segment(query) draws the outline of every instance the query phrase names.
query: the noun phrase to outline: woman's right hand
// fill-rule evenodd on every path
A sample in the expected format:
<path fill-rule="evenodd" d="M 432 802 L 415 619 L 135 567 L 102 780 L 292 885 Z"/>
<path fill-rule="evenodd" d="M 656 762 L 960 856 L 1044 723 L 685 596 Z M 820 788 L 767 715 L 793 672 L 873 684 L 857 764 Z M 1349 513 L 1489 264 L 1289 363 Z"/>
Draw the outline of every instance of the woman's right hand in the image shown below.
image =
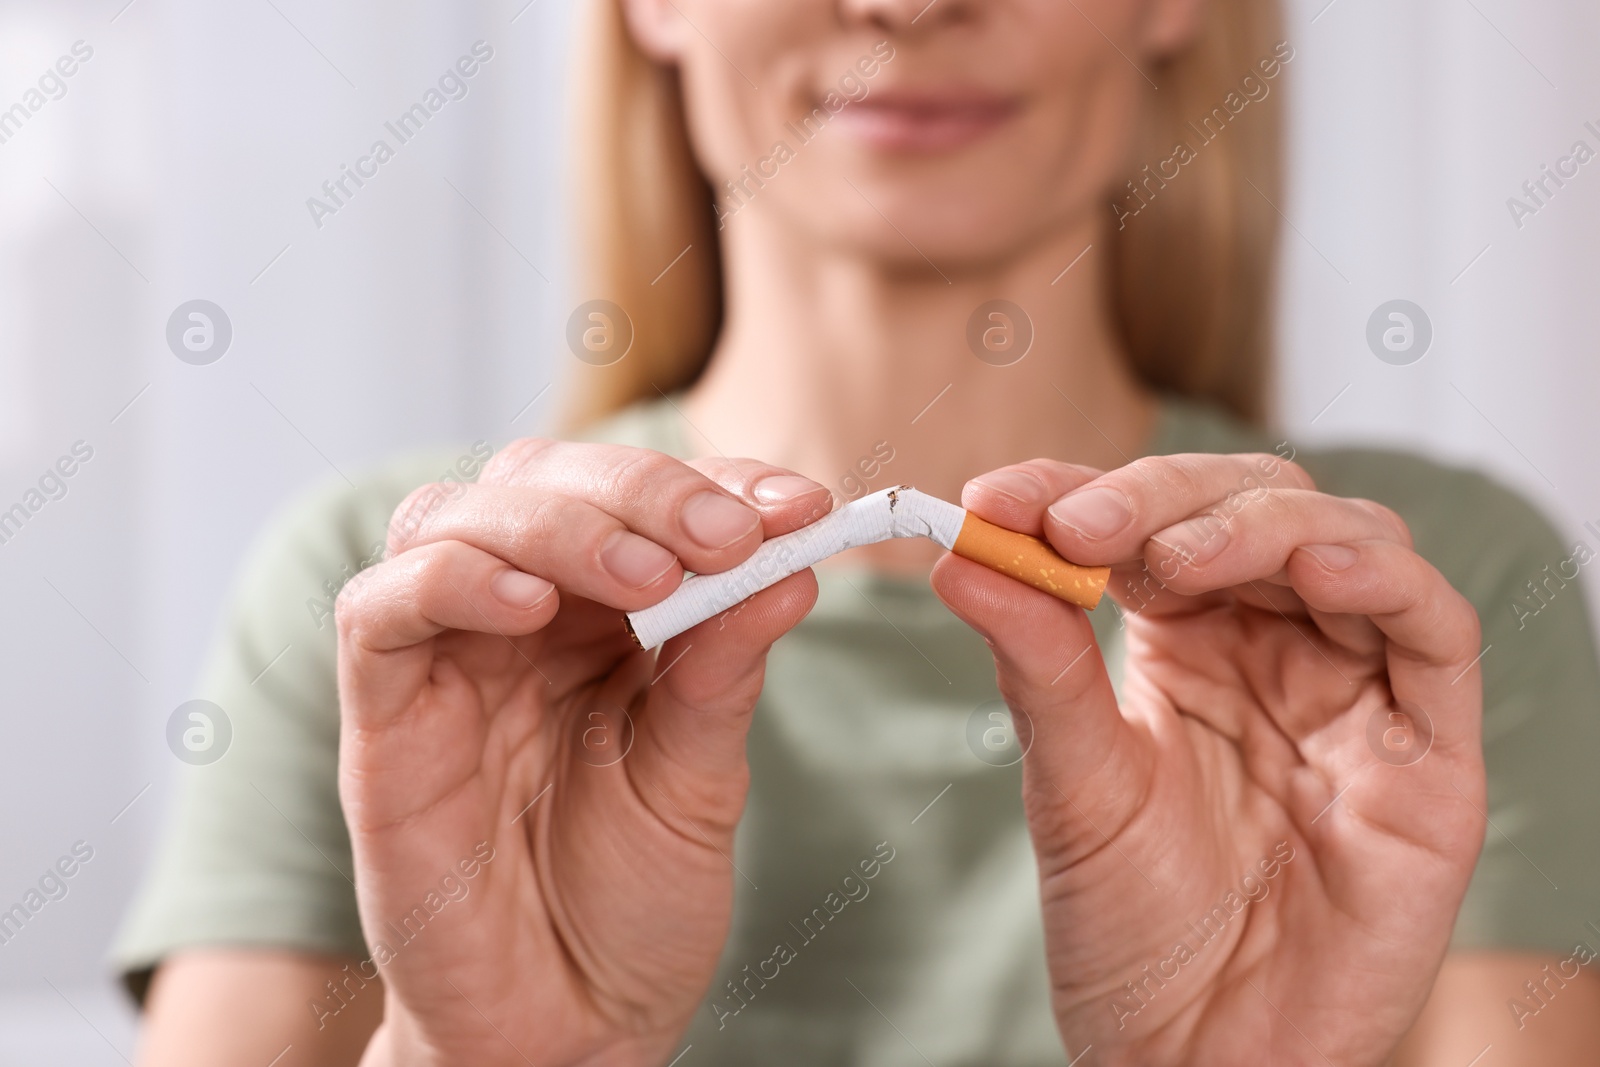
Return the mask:
<path fill-rule="evenodd" d="M 622 628 L 621 614 L 662 600 L 690 572 L 717 572 L 743 561 L 765 539 L 800 527 L 831 509 L 826 488 L 781 469 L 745 460 L 676 461 L 658 452 L 615 446 L 522 439 L 495 456 L 476 485 L 423 487 L 406 500 L 391 523 L 388 558 L 349 584 L 339 600 L 340 793 L 352 840 L 361 923 L 386 986 L 385 1017 L 364 1064 L 666 1063 L 707 989 L 729 928 L 733 888 L 732 840 L 747 792 L 746 734 L 770 645 L 809 611 L 817 591 L 810 571 L 789 577 L 727 613 L 667 642 L 658 658 L 637 649 Z"/>

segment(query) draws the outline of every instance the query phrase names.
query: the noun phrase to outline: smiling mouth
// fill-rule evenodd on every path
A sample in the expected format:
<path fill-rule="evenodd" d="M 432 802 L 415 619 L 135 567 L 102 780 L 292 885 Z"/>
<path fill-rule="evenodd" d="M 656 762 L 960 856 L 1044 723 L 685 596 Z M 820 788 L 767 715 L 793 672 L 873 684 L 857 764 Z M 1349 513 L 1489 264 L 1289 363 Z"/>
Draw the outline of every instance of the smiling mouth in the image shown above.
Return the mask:
<path fill-rule="evenodd" d="M 963 147 L 991 133 L 1012 118 L 1020 108 L 1015 99 L 963 95 L 933 96 L 894 95 L 882 93 L 848 105 L 835 118 L 844 132 L 873 147 L 883 150 L 913 152 L 942 152 Z"/>

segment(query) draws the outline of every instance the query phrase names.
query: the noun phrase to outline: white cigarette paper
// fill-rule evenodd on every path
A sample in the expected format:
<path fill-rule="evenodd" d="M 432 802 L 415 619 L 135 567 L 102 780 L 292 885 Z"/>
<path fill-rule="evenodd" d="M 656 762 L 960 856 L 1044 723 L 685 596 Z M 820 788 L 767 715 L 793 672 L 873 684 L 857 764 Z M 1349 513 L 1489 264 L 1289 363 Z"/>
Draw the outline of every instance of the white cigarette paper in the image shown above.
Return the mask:
<path fill-rule="evenodd" d="M 946 548 L 1088 609 L 1095 606 L 1109 576 L 1109 568 L 1084 568 L 1065 562 L 1039 539 L 991 525 L 955 505 L 904 485 L 856 499 L 801 529 L 764 542 L 748 560 L 724 572 L 692 575 L 659 604 L 627 614 L 626 627 L 641 648 L 649 649 L 729 609 L 763 589 L 848 548 L 904 537 L 927 537 Z"/>
<path fill-rule="evenodd" d="M 849 503 L 797 531 L 765 541 L 748 560 L 724 572 L 688 576 L 676 591 L 658 604 L 626 615 L 628 628 L 639 645 L 647 650 L 694 626 L 729 609 L 761 590 L 845 549 L 901 537 L 928 536 L 947 548 L 952 548 L 966 513 L 963 508 L 903 486 L 874 493 Z"/>

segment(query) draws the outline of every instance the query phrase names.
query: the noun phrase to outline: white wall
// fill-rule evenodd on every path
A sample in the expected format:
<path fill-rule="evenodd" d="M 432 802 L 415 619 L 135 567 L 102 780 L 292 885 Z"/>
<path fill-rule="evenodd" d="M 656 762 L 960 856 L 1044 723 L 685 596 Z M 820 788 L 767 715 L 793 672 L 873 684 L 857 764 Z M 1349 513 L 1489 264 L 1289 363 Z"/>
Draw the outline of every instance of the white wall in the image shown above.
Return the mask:
<path fill-rule="evenodd" d="M 1600 151 L 1600 136 L 1583 128 L 1589 120 L 1600 130 L 1600 71 L 1592 61 L 1592 43 L 1600 39 L 1600 8 L 1573 2 L 1540 5 L 1536 14 L 1507 0 L 1452 0 L 1394 5 L 1337 0 L 1310 23 L 1326 0 L 1312 0 L 1291 32 L 1298 47 L 1292 193 L 1283 210 L 1296 229 L 1286 233 L 1284 414 L 1291 430 L 1307 441 L 1356 438 L 1397 444 L 1486 467 L 1531 495 L 1575 537 L 1584 520 L 1600 517 L 1600 480 L 1590 459 L 1599 440 L 1592 406 L 1600 394 L 1600 362 L 1593 358 L 1600 307 L 1594 299 L 1600 250 L 1600 159 L 1588 164 L 1518 229 L 1505 202 L 1581 138 Z M 1429 354 L 1410 366 L 1390 366 L 1373 357 L 1363 338 L 1368 316 L 1380 303 L 1407 298 L 1426 309 L 1436 331 Z"/>
<path fill-rule="evenodd" d="M 0 635 L 6 743 L 0 750 L 0 900 L 8 907 L 77 839 L 89 842 L 96 856 L 0 955 L 0 1063 L 114 1064 L 133 1051 L 132 1019 L 105 977 L 103 954 L 141 868 L 176 765 L 163 740 L 164 721 L 189 691 L 229 579 L 253 531 L 296 490 L 411 446 L 483 437 L 498 443 L 537 428 L 554 391 L 512 425 L 511 417 L 550 381 L 566 315 L 559 250 L 563 60 L 569 6 L 559 0 L 507 3 L 321 5 L 292 0 L 221 5 L 181 0 L 94 3 L 0 7 L 0 107 L 7 107 L 80 38 L 94 54 L 0 151 L 0 511 L 12 504 L 80 438 L 95 454 L 0 552 Z M 460 100 L 449 103 L 319 230 L 304 203 L 480 39 L 495 50 Z M 165 345 L 166 320 L 177 304 L 200 297 L 221 305 L 235 330 L 225 358 L 206 367 L 180 363 Z"/>
<path fill-rule="evenodd" d="M 97 850 L 70 890 L 0 953 L 0 1063 L 113 1064 L 132 1052 L 132 1021 L 105 980 L 102 953 L 139 871 L 174 768 L 161 729 L 190 686 L 227 582 L 252 531 L 295 489 L 416 443 L 508 437 L 536 429 L 554 393 L 512 426 L 509 419 L 552 378 L 566 320 L 560 202 L 565 0 L 408 4 L 111 0 L 90 4 L 0 5 L 0 107 L 7 107 L 80 38 L 95 54 L 0 152 L 0 510 L 11 505 L 77 440 L 95 455 L 0 553 L 0 638 L 6 742 L 0 754 L 0 904 L 8 905 L 79 838 Z M 1600 122 L 1600 85 L 1589 55 L 1600 24 L 1594 5 L 1560 0 L 1531 15 L 1508 0 L 1419 0 L 1407 5 L 1292 0 L 1295 137 L 1285 250 L 1283 413 L 1295 440 L 1379 439 L 1482 465 L 1532 492 L 1571 533 L 1600 514 L 1600 481 L 1589 460 L 1600 443 L 1593 289 L 1600 224 L 1600 160 L 1588 166 L 1519 230 L 1504 205 L 1525 181 Z M 450 104 L 319 231 L 303 203 L 479 38 L 496 49 L 464 99 Z M 164 344 L 166 318 L 179 303 L 201 296 L 224 307 L 236 333 L 225 359 L 203 368 L 178 362 Z M 1384 365 L 1365 346 L 1365 322 L 1376 305 L 1400 296 L 1422 305 L 1435 326 L 1432 350 L 1410 367 Z"/>

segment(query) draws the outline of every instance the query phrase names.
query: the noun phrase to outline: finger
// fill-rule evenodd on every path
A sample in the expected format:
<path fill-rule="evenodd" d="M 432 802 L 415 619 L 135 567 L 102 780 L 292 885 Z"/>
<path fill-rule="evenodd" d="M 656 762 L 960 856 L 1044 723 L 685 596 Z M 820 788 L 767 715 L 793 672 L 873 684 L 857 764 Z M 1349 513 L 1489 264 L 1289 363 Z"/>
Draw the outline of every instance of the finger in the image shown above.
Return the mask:
<path fill-rule="evenodd" d="M 1310 491 L 1273 489 L 1229 498 L 1223 504 L 1167 528 L 1151 532 L 1140 559 L 1115 565 L 1106 590 L 1126 612 L 1151 614 L 1192 613 L 1234 599 L 1251 606 L 1294 616 L 1306 615 L 1306 607 L 1290 587 L 1281 565 L 1300 542 L 1386 536 L 1410 540 L 1403 523 L 1391 510 L 1367 501 L 1334 497 Z M 1342 635 L 1361 641 L 1357 632 L 1335 623 Z"/>
<path fill-rule="evenodd" d="M 379 726 L 400 712 L 428 680 L 434 654 L 423 642 L 451 630 L 498 634 L 509 640 L 541 630 L 554 617 L 560 602 L 554 586 L 546 579 L 517 570 L 492 553 L 458 541 L 440 541 L 407 552 L 365 570 L 345 586 L 336 603 L 341 689 L 362 694 L 353 704 L 358 726 Z"/>
<path fill-rule="evenodd" d="M 523 439 L 492 458 L 479 484 L 579 499 L 620 520 L 628 529 L 668 550 L 693 572 L 724 570 L 747 557 L 763 541 L 762 517 L 753 506 L 689 465 L 659 451 L 616 445 Z"/>
<path fill-rule="evenodd" d="M 1383 631 L 1369 618 L 1362 614 L 1325 612 L 1305 606 L 1305 610 L 1308 617 L 1321 633 L 1334 643 L 1351 652 L 1361 655 L 1374 656 L 1382 652 L 1386 643 Z"/>
<path fill-rule="evenodd" d="M 1475 610 L 1432 566 L 1409 549 L 1384 538 L 1338 545 L 1309 545 L 1294 554 L 1287 569 L 1294 586 L 1312 610 L 1364 615 L 1386 636 L 1387 694 L 1357 712 L 1345 726 L 1344 743 L 1322 756 L 1322 773 L 1297 776 L 1292 785 L 1293 807 L 1308 832 L 1330 858 L 1345 852 L 1354 861 L 1365 829 L 1376 829 L 1467 863 L 1483 843 L 1485 807 L 1482 742 L 1481 633 Z M 1386 740 L 1374 740 L 1372 729 L 1376 716 L 1383 739 L 1395 728 L 1410 738 L 1410 755 L 1395 763 L 1379 755 Z M 1317 818 L 1335 800 L 1333 783 L 1342 777 L 1345 783 L 1331 818 Z M 1338 771 L 1336 760 L 1361 769 Z"/>
<path fill-rule="evenodd" d="M 1067 861 L 1095 850 L 1131 818 L 1154 770 L 1149 750 L 1122 715 L 1085 612 L 1038 590 L 1025 587 L 976 563 L 948 554 L 933 569 L 930 584 L 949 608 L 986 638 L 994 656 L 998 686 L 1010 709 L 1018 740 L 1025 748 L 1025 786 L 1038 803 L 1029 807 L 1031 820 L 1048 811 L 1057 824 L 1045 828 L 1052 840 L 1067 842 Z"/>
<path fill-rule="evenodd" d="M 756 510 L 762 517 L 764 538 L 770 538 L 794 531 L 829 513 L 835 503 L 831 491 L 824 485 L 788 469 L 745 458 L 710 457 L 690 460 L 689 465 Z"/>
<path fill-rule="evenodd" d="M 1270 490 L 1280 488 L 1309 490 L 1315 486 L 1301 467 L 1272 454 L 1243 454 L 1231 455 L 1185 454 L 1144 458 L 1106 474 L 1051 504 L 1043 520 L 1044 536 L 1067 558 L 1083 564 L 1114 564 L 1139 557 L 1150 534 L 1196 514 L 1219 507 L 1236 508 L 1258 500 Z"/>
<path fill-rule="evenodd" d="M 690 568 L 709 574 L 746 559 L 762 539 L 798 528 L 830 511 L 833 498 L 824 486 L 782 468 L 753 461 L 705 460 L 706 473 L 681 465 L 693 478 L 678 490 L 690 495 L 684 507 L 692 511 L 694 496 L 703 496 L 702 483 L 713 485 L 728 499 L 743 498 L 746 512 L 759 524 L 757 539 L 714 553 L 690 550 L 662 517 L 635 502 L 619 509 L 620 515 L 568 490 L 560 476 L 542 484 L 531 463 L 520 470 L 515 485 L 422 486 L 402 504 L 390 529 L 390 551 L 396 553 L 438 539 L 455 539 L 473 543 L 532 573 L 542 574 L 569 591 L 627 611 L 652 604 L 675 588 L 683 573 L 671 549 L 676 546 Z M 635 456 L 665 458 L 633 448 Z"/>
<path fill-rule="evenodd" d="M 424 513 L 420 522 L 408 523 L 404 535 L 391 526 L 391 552 L 397 555 L 440 541 L 460 541 L 492 554 L 523 571 L 543 577 L 564 590 L 622 610 L 635 610 L 656 602 L 678 586 L 684 571 L 672 550 L 632 530 L 623 520 L 587 501 L 538 489 L 474 484 L 455 488 L 447 505 L 435 507 L 414 503 L 439 487 L 427 486 L 414 492 L 400 510 Z M 726 554 L 735 562 L 755 549 L 759 541 Z"/>
<path fill-rule="evenodd" d="M 1125 616 L 1149 615 L 1153 617 L 1170 614 L 1195 613 L 1234 603 L 1234 590 L 1218 590 L 1208 594 L 1184 594 L 1171 588 L 1141 559 L 1113 566 L 1105 591 Z"/>
<path fill-rule="evenodd" d="M 731 833 L 742 809 L 747 772 L 746 741 L 752 714 L 763 685 L 767 655 L 773 643 L 799 622 L 814 605 L 817 593 L 816 579 L 809 569 L 790 576 L 750 597 L 732 612 L 700 624 L 666 642 L 656 660 L 656 672 L 646 691 L 644 710 L 637 725 L 640 742 L 633 770 L 643 799 L 667 821 L 694 836 L 682 823 L 690 814 L 700 828 Z"/>
<path fill-rule="evenodd" d="M 989 522 L 1035 536 L 1042 534 L 1043 509 L 1058 498 L 1104 474 L 1097 468 L 1049 459 L 1037 459 L 993 470 L 971 480 L 963 487 L 961 505 Z"/>
<path fill-rule="evenodd" d="M 1236 593 L 1282 610 L 1286 601 L 1300 610 L 1298 598 L 1290 588 L 1284 569 L 1290 554 L 1301 544 L 1384 537 L 1409 543 L 1409 532 L 1395 513 L 1370 502 L 1336 497 L 1311 491 L 1275 489 L 1219 506 L 1152 533 L 1144 547 L 1144 563 L 1170 589 L 1181 594 L 1195 594 L 1237 585 Z M 1282 587 L 1282 596 L 1275 599 L 1266 592 L 1269 586 Z"/>
<path fill-rule="evenodd" d="M 1255 582 L 1271 581 L 1283 570 L 1290 556 L 1300 545 L 1383 538 L 1410 541 L 1403 523 L 1391 512 L 1364 501 L 1351 500 L 1305 490 L 1274 489 L 1188 517 L 1179 523 L 1151 531 L 1142 550 L 1147 567 L 1170 589 L 1181 594 L 1194 594 Z"/>
<path fill-rule="evenodd" d="M 1388 639 L 1389 687 L 1397 699 L 1413 701 L 1424 708 L 1446 708 L 1459 701 L 1463 685 L 1475 686 L 1481 647 L 1481 628 L 1474 608 L 1432 565 L 1407 547 L 1383 538 L 1345 543 L 1302 546 L 1288 562 L 1288 574 L 1295 590 L 1312 610 L 1367 617 Z M 1449 743 L 1477 744 L 1477 733 L 1452 716 L 1445 716 L 1441 738 Z"/>
<path fill-rule="evenodd" d="M 1272 580 L 1250 581 L 1226 591 L 1240 604 L 1277 615 L 1303 634 L 1316 633 L 1341 649 L 1368 656 L 1382 651 L 1386 641 L 1382 633 L 1366 616 L 1318 611 L 1307 605 L 1289 583 L 1287 577 L 1275 576 Z"/>

